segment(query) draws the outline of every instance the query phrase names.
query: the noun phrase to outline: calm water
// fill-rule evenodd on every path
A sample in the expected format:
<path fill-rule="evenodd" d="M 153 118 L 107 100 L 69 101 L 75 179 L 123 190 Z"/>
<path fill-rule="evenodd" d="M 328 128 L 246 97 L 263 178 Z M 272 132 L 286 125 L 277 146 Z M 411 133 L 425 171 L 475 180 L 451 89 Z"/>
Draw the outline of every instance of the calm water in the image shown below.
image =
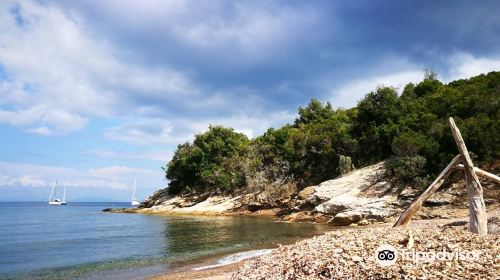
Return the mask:
<path fill-rule="evenodd" d="M 0 279 L 23 279 L 136 279 L 170 270 L 182 265 L 209 256 L 220 255 L 259 248 L 271 248 L 280 243 L 324 232 L 330 228 L 323 225 L 280 223 L 271 218 L 239 217 L 166 217 L 136 214 L 115 214 L 102 212 L 102 208 L 113 207 L 113 203 L 70 203 L 66 206 L 50 206 L 46 203 L 0 203 Z M 115 203 L 114 207 L 127 207 L 128 204 Z"/>

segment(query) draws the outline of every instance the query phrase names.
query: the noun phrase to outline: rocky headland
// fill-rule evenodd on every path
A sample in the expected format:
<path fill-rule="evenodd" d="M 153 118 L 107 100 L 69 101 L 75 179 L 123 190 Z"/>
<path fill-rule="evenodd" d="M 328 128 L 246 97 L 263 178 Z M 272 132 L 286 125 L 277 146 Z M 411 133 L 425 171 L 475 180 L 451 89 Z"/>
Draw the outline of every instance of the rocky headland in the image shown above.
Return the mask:
<path fill-rule="evenodd" d="M 110 212 L 129 213 L 138 213 L 168 215 L 272 215 L 289 222 L 314 222 L 329 223 L 340 226 L 353 225 L 365 225 L 384 222 L 396 216 L 418 196 L 423 191 L 395 183 L 393 179 L 387 175 L 383 161 L 373 165 L 358 169 L 334 179 L 323 182 L 319 185 L 307 187 L 296 193 L 286 194 L 274 200 L 272 195 L 265 192 L 221 196 L 208 194 L 200 195 L 170 196 L 166 189 L 159 190 L 150 197 L 137 208 L 123 209 L 105 209 Z M 423 207 L 414 218 L 419 219 L 451 218 L 463 216 L 467 211 L 467 198 L 463 179 L 459 179 L 440 190 L 424 203 Z M 485 200 L 488 210 L 500 208 L 500 191 L 494 183 L 484 181 L 483 187 Z"/>

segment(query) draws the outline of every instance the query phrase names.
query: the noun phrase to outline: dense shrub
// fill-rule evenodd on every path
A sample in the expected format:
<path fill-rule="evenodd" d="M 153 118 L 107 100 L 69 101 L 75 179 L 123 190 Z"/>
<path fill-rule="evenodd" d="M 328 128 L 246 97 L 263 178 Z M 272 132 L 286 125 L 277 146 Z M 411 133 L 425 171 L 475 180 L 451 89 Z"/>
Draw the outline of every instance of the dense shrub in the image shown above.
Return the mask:
<path fill-rule="evenodd" d="M 422 187 L 428 184 L 429 180 L 429 177 L 425 170 L 426 160 L 423 156 L 417 155 L 412 156 L 396 157 L 389 157 L 385 162 L 385 166 L 388 174 L 393 176 L 397 180 L 404 183 L 409 183 L 416 186 Z"/>

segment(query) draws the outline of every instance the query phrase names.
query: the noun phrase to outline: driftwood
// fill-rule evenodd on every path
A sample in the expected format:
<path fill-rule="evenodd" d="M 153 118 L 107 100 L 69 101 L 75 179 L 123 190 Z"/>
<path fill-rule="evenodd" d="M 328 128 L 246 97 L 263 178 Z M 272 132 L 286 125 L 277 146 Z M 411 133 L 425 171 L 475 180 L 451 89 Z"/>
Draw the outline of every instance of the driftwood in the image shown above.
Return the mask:
<path fill-rule="evenodd" d="M 465 175 L 469 206 L 469 230 L 480 235 L 487 235 L 487 222 L 486 209 L 483 197 L 483 190 L 478 178 L 478 175 L 500 182 L 500 178 L 495 175 L 474 167 L 460 132 L 454 122 L 453 118 L 449 119 L 451 130 L 460 154 L 455 157 L 427 189 L 401 214 L 394 226 L 406 226 L 409 222 L 412 216 L 418 211 L 425 200 L 432 194 L 437 191 L 450 174 L 452 172 L 457 169 L 463 169 Z M 461 160 L 464 164 L 458 164 Z"/>
<path fill-rule="evenodd" d="M 412 216 L 419 210 L 422 205 L 432 194 L 436 192 L 448 177 L 456 168 L 461 159 L 461 155 L 457 155 L 448 165 L 422 194 L 402 213 L 397 221 L 393 226 L 406 226 L 409 222 Z"/>
<path fill-rule="evenodd" d="M 476 167 L 474 167 L 474 172 L 479 176 L 490 179 L 497 182 L 498 183 L 500 183 L 500 177 L 499 177 L 496 175 L 483 170 Z M 464 169 L 464 165 L 463 164 L 459 164 L 457 167 L 460 169 Z"/>
<path fill-rule="evenodd" d="M 463 160 L 466 183 L 466 187 L 468 195 L 469 207 L 469 230 L 480 235 L 487 235 L 487 222 L 486 209 L 483 197 L 483 191 L 477 175 L 474 171 L 474 167 L 464 142 L 459 130 L 455 124 L 453 118 L 450 118 L 449 120 L 453 136 Z"/>

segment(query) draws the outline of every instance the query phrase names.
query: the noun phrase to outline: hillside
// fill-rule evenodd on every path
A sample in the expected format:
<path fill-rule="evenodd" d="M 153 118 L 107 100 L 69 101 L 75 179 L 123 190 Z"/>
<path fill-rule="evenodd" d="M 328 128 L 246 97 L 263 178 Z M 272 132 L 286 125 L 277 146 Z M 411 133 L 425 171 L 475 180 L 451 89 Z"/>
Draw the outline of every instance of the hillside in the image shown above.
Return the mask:
<path fill-rule="evenodd" d="M 165 175 L 170 185 L 151 196 L 141 207 L 146 208 L 158 206 L 163 209 L 168 205 L 182 212 L 193 212 L 256 211 L 266 209 L 280 209 L 285 212 L 312 211 L 313 215 L 344 207 L 335 204 L 330 206 L 324 204 L 334 196 L 348 204 L 372 205 L 367 208 L 387 209 L 384 216 L 390 216 L 391 202 L 409 192 L 418 193 L 426 186 L 457 152 L 447 121 L 448 116 L 454 117 L 476 162 L 496 174 L 499 168 L 495 164 L 500 154 L 499 130 L 500 71 L 443 84 L 433 72 L 428 72 L 420 83 L 406 85 L 399 96 L 393 87 L 380 87 L 369 93 L 352 109 L 335 109 L 328 103 L 324 104 L 314 99 L 305 107 L 300 107 L 295 122 L 276 129 L 272 128 L 262 135 L 251 140 L 230 128 L 211 126 L 207 132 L 196 135 L 194 142 L 179 145 L 172 159 L 165 167 Z M 372 179 L 357 176 L 366 170 L 376 172 Z M 370 219 L 370 210 L 365 210 L 361 216 Z M 314 198 L 306 196 L 315 192 Z M 288 219 L 298 219 L 292 214 Z"/>

